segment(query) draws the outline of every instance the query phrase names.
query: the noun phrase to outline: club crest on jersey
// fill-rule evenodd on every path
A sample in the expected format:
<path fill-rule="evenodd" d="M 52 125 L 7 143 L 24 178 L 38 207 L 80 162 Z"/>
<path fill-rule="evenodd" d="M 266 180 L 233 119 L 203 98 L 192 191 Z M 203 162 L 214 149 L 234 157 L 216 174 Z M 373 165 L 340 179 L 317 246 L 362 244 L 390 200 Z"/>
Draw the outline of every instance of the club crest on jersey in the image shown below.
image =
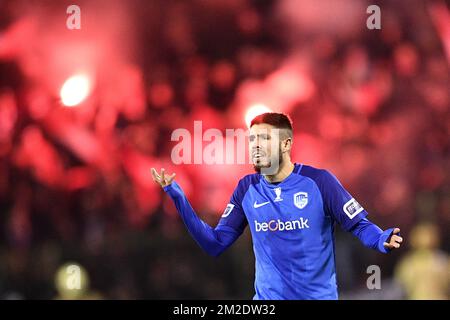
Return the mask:
<path fill-rule="evenodd" d="M 308 203 L 308 193 L 306 192 L 297 192 L 299 193 L 295 193 L 293 197 L 294 199 L 294 205 L 300 209 L 303 209 Z"/>
<path fill-rule="evenodd" d="M 227 217 L 230 214 L 234 207 L 234 204 L 228 204 L 225 209 L 222 215 L 223 218 Z"/>

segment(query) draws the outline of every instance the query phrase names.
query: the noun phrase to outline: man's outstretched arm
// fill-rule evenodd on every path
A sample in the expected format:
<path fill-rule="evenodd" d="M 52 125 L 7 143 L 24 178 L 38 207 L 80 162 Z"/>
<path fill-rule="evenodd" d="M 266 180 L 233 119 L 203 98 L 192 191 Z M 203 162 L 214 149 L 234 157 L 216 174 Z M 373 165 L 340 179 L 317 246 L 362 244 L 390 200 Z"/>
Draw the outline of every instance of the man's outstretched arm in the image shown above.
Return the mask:
<path fill-rule="evenodd" d="M 153 180 L 159 184 L 172 199 L 185 225 L 192 236 L 200 246 L 209 254 L 213 256 L 218 256 L 236 240 L 240 236 L 241 232 L 230 227 L 228 228 L 213 228 L 199 218 L 193 209 L 180 186 L 174 181 L 175 173 L 168 176 L 165 173 L 164 168 L 159 175 L 154 168 L 151 169 Z"/>
<path fill-rule="evenodd" d="M 320 171 L 306 172 L 304 173 L 315 181 L 321 191 L 324 203 L 325 211 L 332 217 L 342 226 L 344 230 L 352 232 L 355 236 L 359 238 L 364 245 L 370 248 L 386 253 L 393 249 L 399 248 L 403 240 L 399 234 L 401 229 L 397 228 L 391 228 L 384 231 L 367 219 L 368 212 L 362 207 L 342 185 L 335 176 L 326 170 L 318 170 Z"/>

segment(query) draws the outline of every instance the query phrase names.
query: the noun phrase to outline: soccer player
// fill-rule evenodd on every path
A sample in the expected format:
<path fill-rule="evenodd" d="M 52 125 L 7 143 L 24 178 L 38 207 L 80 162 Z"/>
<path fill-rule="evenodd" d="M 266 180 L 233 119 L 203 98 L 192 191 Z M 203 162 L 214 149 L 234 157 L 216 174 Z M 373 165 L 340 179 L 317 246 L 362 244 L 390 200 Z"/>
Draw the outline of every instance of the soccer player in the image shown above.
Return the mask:
<path fill-rule="evenodd" d="M 175 174 L 166 175 L 163 168 L 159 173 L 152 167 L 153 178 L 173 200 L 180 215 L 191 235 L 209 255 L 218 256 L 237 239 L 248 225 L 252 235 L 256 266 L 254 299 L 338 299 L 336 279 L 334 237 L 334 226 L 336 222 L 345 230 L 350 232 L 360 239 L 365 246 L 386 253 L 395 248 L 399 248 L 402 241 L 399 228 L 392 228 L 384 231 L 367 219 L 367 212 L 329 171 L 291 162 L 290 153 L 293 141 L 292 123 L 288 116 L 278 113 L 265 113 L 254 118 L 250 124 L 249 143 L 252 160 L 256 173 L 245 176 L 239 182 L 216 227 L 212 228 L 198 217 L 179 185 L 174 180 Z"/>

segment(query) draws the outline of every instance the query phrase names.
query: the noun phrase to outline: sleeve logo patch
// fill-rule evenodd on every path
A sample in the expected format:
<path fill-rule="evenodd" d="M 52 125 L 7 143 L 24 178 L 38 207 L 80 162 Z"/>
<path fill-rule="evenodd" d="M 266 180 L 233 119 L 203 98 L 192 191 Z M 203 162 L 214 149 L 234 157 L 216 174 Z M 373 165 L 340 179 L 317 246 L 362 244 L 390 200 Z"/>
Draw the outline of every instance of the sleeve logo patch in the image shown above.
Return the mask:
<path fill-rule="evenodd" d="M 228 216 L 229 216 L 232 211 L 234 207 L 234 204 L 228 204 L 225 209 L 222 215 L 222 218 L 224 218 Z"/>
<path fill-rule="evenodd" d="M 344 204 L 343 209 L 343 210 L 350 219 L 352 219 L 358 214 L 365 209 L 353 198 Z"/>

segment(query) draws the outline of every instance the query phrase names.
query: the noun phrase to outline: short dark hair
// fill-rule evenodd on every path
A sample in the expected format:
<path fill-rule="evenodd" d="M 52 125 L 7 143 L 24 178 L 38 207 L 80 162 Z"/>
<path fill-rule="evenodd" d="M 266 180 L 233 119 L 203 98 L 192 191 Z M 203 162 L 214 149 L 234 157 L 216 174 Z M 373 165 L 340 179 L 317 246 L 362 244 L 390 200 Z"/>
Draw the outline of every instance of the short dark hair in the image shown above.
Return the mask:
<path fill-rule="evenodd" d="M 256 124 L 268 124 L 273 126 L 278 129 L 288 129 L 291 136 L 293 131 L 292 121 L 288 115 L 282 113 L 268 112 L 269 113 L 264 113 L 257 116 L 251 121 L 250 127 L 251 127 Z"/>

